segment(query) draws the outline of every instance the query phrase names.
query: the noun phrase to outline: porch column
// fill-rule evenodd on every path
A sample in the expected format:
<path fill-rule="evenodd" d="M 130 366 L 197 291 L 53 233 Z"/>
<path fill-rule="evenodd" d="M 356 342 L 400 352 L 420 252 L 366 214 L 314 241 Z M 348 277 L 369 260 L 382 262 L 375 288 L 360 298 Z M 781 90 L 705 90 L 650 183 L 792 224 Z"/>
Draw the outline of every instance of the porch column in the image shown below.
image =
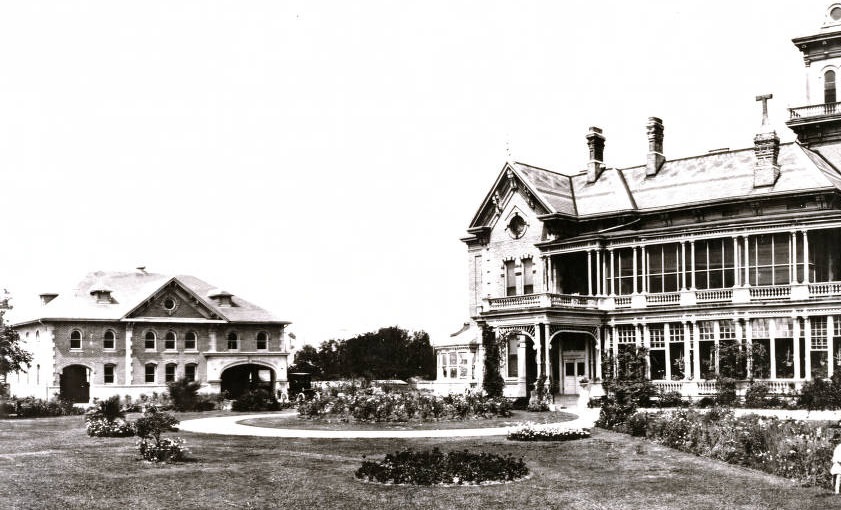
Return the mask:
<path fill-rule="evenodd" d="M 636 295 L 638 292 L 638 281 L 637 283 L 638 275 L 638 266 L 637 247 L 633 245 L 632 250 L 633 257 L 632 258 L 632 276 L 633 280 L 632 289 L 632 293 Z"/>
<path fill-rule="evenodd" d="M 651 369 L 650 346 L 650 335 L 647 323 L 642 323 L 642 330 L 643 346 L 646 350 L 646 379 L 651 380 Z"/>
<path fill-rule="evenodd" d="M 550 334 L 550 328 L 549 324 L 543 324 L 543 332 L 544 354 L 544 372 L 547 378 L 546 384 L 547 389 L 551 389 L 551 376 L 552 378 L 550 359 L 550 346 L 551 348 L 549 332 Z"/>
<path fill-rule="evenodd" d="M 608 295 L 608 287 L 607 283 L 608 273 L 607 266 L 608 262 L 608 258 L 606 255 L 602 257 L 602 279 L 601 283 L 602 289 L 602 295 Z"/>
<path fill-rule="evenodd" d="M 589 296 L 593 296 L 593 284 L 592 261 L 591 259 L 592 255 L 592 250 L 587 250 L 587 271 L 588 293 Z"/>
<path fill-rule="evenodd" d="M 670 340 L 670 325 L 667 321 L 663 326 L 663 332 L 665 343 L 665 379 L 668 381 L 672 380 L 671 365 Z"/>
<path fill-rule="evenodd" d="M 687 290 L 686 281 L 686 241 L 681 241 L 681 290 Z"/>
<path fill-rule="evenodd" d="M 684 380 L 688 380 L 692 379 L 691 361 L 692 359 L 691 325 L 687 322 L 682 322 L 684 346 Z"/>
<path fill-rule="evenodd" d="M 696 262 L 694 240 L 690 241 L 690 251 L 691 263 L 690 267 L 691 275 L 691 290 L 696 290 L 696 276 L 695 272 Z"/>
<path fill-rule="evenodd" d="M 834 318 L 832 315 L 828 315 L 826 324 L 827 330 L 827 347 L 828 351 L 827 356 L 827 377 L 832 378 L 834 371 Z"/>
<path fill-rule="evenodd" d="M 809 277 L 809 255 L 808 232 L 805 230 L 802 231 L 803 243 L 803 254 L 804 252 L 803 269 L 804 272 L 803 281 L 804 284 L 808 284 L 810 280 Z"/>
<path fill-rule="evenodd" d="M 751 322 L 749 318 L 745 318 L 745 324 L 744 328 L 745 334 L 745 347 L 747 355 L 746 362 L 746 369 L 748 378 L 751 378 L 753 373 L 753 358 L 752 331 L 752 327 Z"/>
<path fill-rule="evenodd" d="M 700 332 L 697 321 L 693 320 L 691 323 L 693 347 L 693 380 L 700 381 L 701 370 L 700 367 Z"/>
<path fill-rule="evenodd" d="M 648 275 L 648 271 L 646 245 L 640 246 L 642 262 L 641 260 L 642 278 L 641 293 L 648 293 L 648 281 L 647 283 Z"/>
<path fill-rule="evenodd" d="M 596 275 L 596 295 L 602 295 L 602 289 L 601 266 L 601 254 L 599 249 L 595 251 Z"/>
<path fill-rule="evenodd" d="M 595 376 L 597 380 L 601 381 L 603 376 L 602 371 L 602 328 L 599 326 L 596 327 L 595 354 L 596 357 L 595 362 L 595 368 L 596 372 Z"/>
<path fill-rule="evenodd" d="M 534 326 L 535 338 L 535 358 L 537 369 L 537 377 L 540 378 L 544 373 L 543 369 L 543 365 L 541 362 L 541 358 L 543 351 L 544 347 L 543 346 L 544 340 L 542 337 L 541 324 L 535 322 Z"/>
<path fill-rule="evenodd" d="M 544 291 L 548 293 L 552 293 L 553 289 L 550 280 L 551 264 L 551 260 L 549 256 L 543 256 L 542 258 L 544 262 L 543 264 L 544 286 Z"/>
<path fill-rule="evenodd" d="M 790 265 L 790 283 L 793 284 L 798 282 L 797 275 L 797 247 L 796 232 L 791 230 L 790 235 Z"/>
<path fill-rule="evenodd" d="M 610 262 L 609 260 L 610 266 L 609 276 L 610 280 L 610 295 L 613 296 L 615 295 L 615 270 L 614 249 L 609 247 Z"/>
<path fill-rule="evenodd" d="M 525 335 L 519 334 L 521 335 L 517 335 L 518 340 L 517 363 L 518 375 L 517 380 L 519 389 L 525 393 L 527 380 L 526 375 L 526 370 L 527 362 L 526 358 L 527 348 L 527 341 Z"/>
<path fill-rule="evenodd" d="M 810 317 L 804 317 L 804 366 L 805 372 L 804 376 L 806 380 L 810 380 L 812 378 L 811 373 L 811 322 Z"/>
<path fill-rule="evenodd" d="M 743 260 L 744 270 L 744 275 L 743 286 L 750 286 L 750 271 L 749 242 L 749 236 L 745 234 L 744 239 L 744 256 Z"/>
<path fill-rule="evenodd" d="M 776 360 L 776 324 L 775 320 L 769 320 L 769 346 L 770 368 L 770 377 L 773 381 L 777 379 Z"/>
<path fill-rule="evenodd" d="M 738 240 L 737 236 L 733 236 L 733 247 L 734 255 L 733 253 L 734 261 L 733 259 L 734 267 L 733 269 L 734 273 L 734 287 L 740 286 L 739 247 Z"/>
<path fill-rule="evenodd" d="M 793 321 L 793 351 L 794 373 L 794 379 L 801 379 L 800 360 L 800 339 L 801 335 L 800 318 L 796 316 Z"/>
<path fill-rule="evenodd" d="M 714 368 L 714 373 L 719 376 L 720 362 L 719 348 L 720 330 L 720 325 L 718 320 L 713 321 L 714 341 L 714 355 L 715 359 Z"/>
<path fill-rule="evenodd" d="M 125 365 L 124 372 L 124 384 L 129 385 L 133 384 L 133 329 L 133 323 L 127 323 L 125 331 L 125 352 L 124 361 Z"/>

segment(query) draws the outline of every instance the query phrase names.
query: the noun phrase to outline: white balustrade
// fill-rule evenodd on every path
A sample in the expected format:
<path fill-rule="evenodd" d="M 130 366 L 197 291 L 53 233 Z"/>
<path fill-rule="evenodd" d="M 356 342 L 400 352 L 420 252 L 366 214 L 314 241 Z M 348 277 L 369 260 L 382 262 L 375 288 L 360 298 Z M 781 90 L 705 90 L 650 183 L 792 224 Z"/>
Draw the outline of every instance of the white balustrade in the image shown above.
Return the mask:
<path fill-rule="evenodd" d="M 705 289 L 703 290 L 696 290 L 696 298 L 697 302 L 730 302 L 732 299 L 732 289 Z"/>
<path fill-rule="evenodd" d="M 780 285 L 778 286 L 757 286 L 749 288 L 750 296 L 752 300 L 777 299 L 785 299 L 789 297 L 791 292 L 791 287 L 787 285 Z"/>

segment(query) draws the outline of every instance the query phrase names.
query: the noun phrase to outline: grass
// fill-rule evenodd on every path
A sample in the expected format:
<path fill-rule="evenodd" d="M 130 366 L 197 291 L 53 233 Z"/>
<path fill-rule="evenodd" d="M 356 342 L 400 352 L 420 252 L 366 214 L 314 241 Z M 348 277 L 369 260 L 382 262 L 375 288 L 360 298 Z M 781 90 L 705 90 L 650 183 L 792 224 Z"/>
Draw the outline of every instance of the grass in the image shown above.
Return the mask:
<path fill-rule="evenodd" d="M 553 423 L 573 420 L 577 417 L 573 414 L 562 412 L 542 412 L 512 411 L 512 417 L 477 418 L 459 421 L 453 420 L 449 421 L 425 422 L 414 421 L 406 422 L 372 423 L 361 422 L 347 423 L 317 419 L 308 419 L 289 414 L 263 418 L 241 420 L 243 424 L 262 427 L 319 430 L 427 430 L 440 429 L 508 427 L 529 421 L 537 423 Z"/>
<path fill-rule="evenodd" d="M 312 508 L 420 509 L 467 508 L 479 510 L 520 508 L 635 509 L 778 509 L 841 508 L 841 497 L 819 489 L 797 487 L 787 480 L 671 450 L 637 438 L 596 429 L 591 439 L 557 443 L 523 443 L 508 441 L 503 437 L 469 438 L 338 440 L 230 437 L 179 433 L 192 451 L 192 462 L 159 466 L 139 461 L 132 438 L 90 438 L 85 435 L 82 416 L 38 419 L 0 420 L 0 507 L 13 509 L 70 508 Z M 385 486 L 359 482 L 352 476 L 365 455 L 374 459 L 408 446 L 418 449 L 432 448 L 481 450 L 524 457 L 532 476 L 526 480 L 503 485 L 475 487 L 431 487 Z M 208 414 L 184 413 L 181 420 Z"/>

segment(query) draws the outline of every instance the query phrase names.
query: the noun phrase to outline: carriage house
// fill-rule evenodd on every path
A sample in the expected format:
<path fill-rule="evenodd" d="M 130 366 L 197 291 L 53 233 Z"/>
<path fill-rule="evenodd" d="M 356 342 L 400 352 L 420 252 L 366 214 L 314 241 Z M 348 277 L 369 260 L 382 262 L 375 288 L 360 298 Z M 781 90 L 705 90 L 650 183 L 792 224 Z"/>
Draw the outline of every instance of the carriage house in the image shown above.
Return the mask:
<path fill-rule="evenodd" d="M 233 398 L 255 386 L 282 392 L 287 390 L 287 347 L 285 329 L 289 322 L 276 319 L 268 312 L 239 297 L 218 289 L 192 276 L 170 276 L 148 273 L 140 268 L 138 272 L 89 274 L 75 289 L 61 294 L 41 294 L 42 306 L 32 318 L 13 325 L 19 334 L 24 347 L 35 356 L 28 371 L 8 374 L 7 381 L 13 395 L 49 398 L 56 394 L 74 402 L 85 402 L 114 395 L 138 397 L 142 394 L 165 393 L 169 382 L 182 378 L 201 382 L 203 392 L 226 392 Z"/>
<path fill-rule="evenodd" d="M 767 123 L 767 96 L 757 97 L 764 115 L 756 133 L 746 133 L 746 149 L 713 151 L 699 156 L 671 160 L 666 158 L 663 121 L 652 116 L 647 123 L 648 153 L 644 163 L 626 169 L 605 166 L 605 135 L 594 126 L 586 136 L 590 159 L 584 171 L 554 171 L 515 162 L 505 163 L 470 224 L 467 238 L 470 322 L 447 340 L 436 342 L 438 373 L 435 385 L 440 393 L 481 386 L 483 366 L 482 331 L 492 331 L 501 350 L 501 369 L 507 396 L 526 396 L 539 376 L 546 375 L 554 395 L 598 390 L 606 363 L 626 349 L 647 348 L 649 378 L 664 389 L 692 396 L 714 393 L 725 346 L 756 354 L 744 357 L 744 376 L 766 381 L 775 392 L 795 391 L 804 381 L 841 371 L 841 106 L 836 97 L 836 73 L 841 72 L 841 4 L 831 5 L 819 34 L 793 39 L 806 60 L 808 105 L 789 109 L 788 127 L 797 135 L 795 142 L 783 143 Z"/>

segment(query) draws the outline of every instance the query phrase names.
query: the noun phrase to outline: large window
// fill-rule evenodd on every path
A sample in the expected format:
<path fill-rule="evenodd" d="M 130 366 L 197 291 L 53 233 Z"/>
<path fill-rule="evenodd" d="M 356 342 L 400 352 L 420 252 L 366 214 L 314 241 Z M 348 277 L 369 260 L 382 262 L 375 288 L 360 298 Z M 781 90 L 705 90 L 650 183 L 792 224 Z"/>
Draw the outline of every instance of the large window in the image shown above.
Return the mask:
<path fill-rule="evenodd" d="M 111 364 L 106 364 L 103 368 L 103 380 L 104 384 L 113 384 L 115 381 L 115 365 Z"/>
<path fill-rule="evenodd" d="M 790 235 L 785 233 L 754 236 L 749 238 L 749 276 L 751 285 L 775 285 L 786 284 L 790 283 L 789 248 L 789 241 Z"/>
<path fill-rule="evenodd" d="M 104 333 L 103 340 L 103 349 L 107 350 L 111 350 L 115 349 L 115 334 L 112 330 L 108 330 Z"/>
<path fill-rule="evenodd" d="M 195 364 L 188 364 L 186 365 L 185 366 L 185 379 L 189 381 L 195 381 L 196 379 L 196 371 L 197 365 Z"/>
<path fill-rule="evenodd" d="M 186 350 L 196 350 L 196 346 L 197 336 L 195 332 L 191 331 L 185 335 L 184 348 Z"/>
<path fill-rule="evenodd" d="M 268 346 L 268 336 L 266 332 L 258 332 L 256 340 L 256 346 L 258 350 L 266 350 Z"/>
<path fill-rule="evenodd" d="M 505 269 L 505 276 L 506 296 L 512 296 L 516 295 L 517 291 L 516 278 L 516 268 L 515 263 L 512 259 L 511 261 L 506 261 L 504 265 Z"/>
<path fill-rule="evenodd" d="M 149 363 L 145 365 L 145 383 L 156 383 L 156 372 L 157 366 L 153 363 Z"/>
<path fill-rule="evenodd" d="M 664 292 L 674 292 L 680 289 L 680 268 L 679 264 L 680 256 L 680 246 L 677 242 L 668 244 L 647 247 L 648 271 L 649 284 L 648 287 L 649 292 L 655 293 Z"/>
<path fill-rule="evenodd" d="M 176 369 L 177 365 L 172 363 L 165 365 L 165 382 L 174 382 L 176 378 Z"/>
<path fill-rule="evenodd" d="M 82 348 L 82 336 L 80 330 L 73 330 L 70 335 L 70 349 L 75 349 L 77 350 Z"/>
<path fill-rule="evenodd" d="M 824 75 L 824 99 L 825 103 L 836 103 L 836 73 L 832 70 L 828 70 Z"/>
<path fill-rule="evenodd" d="M 629 295 L 633 293 L 634 284 L 633 279 L 634 270 L 633 265 L 634 258 L 633 255 L 633 249 L 629 248 L 617 249 L 613 251 L 613 282 L 614 288 L 612 289 L 617 295 Z M 608 269 L 608 282 L 610 278 L 610 273 Z M 638 276 L 642 273 L 639 271 Z M 612 290 L 608 288 L 608 291 Z"/>
<path fill-rule="evenodd" d="M 236 332 L 230 332 L 227 336 L 227 350 L 237 350 L 239 347 L 238 336 Z"/>
<path fill-rule="evenodd" d="M 534 291 L 534 277 L 533 273 L 534 267 L 533 261 L 530 259 L 526 259 L 522 260 L 523 270 L 524 294 L 532 294 Z"/>
<path fill-rule="evenodd" d="M 443 378 L 456 379 L 466 379 L 468 376 L 468 353 L 465 351 L 456 352 L 445 352 L 440 354 L 439 361 L 441 365 L 442 375 Z"/>
<path fill-rule="evenodd" d="M 712 289 L 734 287 L 734 255 L 732 239 L 695 240 L 695 267 L 696 289 Z"/>
<path fill-rule="evenodd" d="M 168 331 L 165 336 L 164 346 L 165 350 L 176 350 L 176 334 L 172 331 Z"/>
<path fill-rule="evenodd" d="M 649 335 L 650 351 L 649 356 L 651 367 L 651 378 L 655 380 L 661 380 L 666 378 L 666 361 L 665 352 L 666 342 L 663 325 L 653 325 L 649 327 Z"/>
<path fill-rule="evenodd" d="M 144 341 L 144 348 L 147 350 L 156 350 L 156 335 L 153 331 L 149 331 L 145 334 Z"/>

